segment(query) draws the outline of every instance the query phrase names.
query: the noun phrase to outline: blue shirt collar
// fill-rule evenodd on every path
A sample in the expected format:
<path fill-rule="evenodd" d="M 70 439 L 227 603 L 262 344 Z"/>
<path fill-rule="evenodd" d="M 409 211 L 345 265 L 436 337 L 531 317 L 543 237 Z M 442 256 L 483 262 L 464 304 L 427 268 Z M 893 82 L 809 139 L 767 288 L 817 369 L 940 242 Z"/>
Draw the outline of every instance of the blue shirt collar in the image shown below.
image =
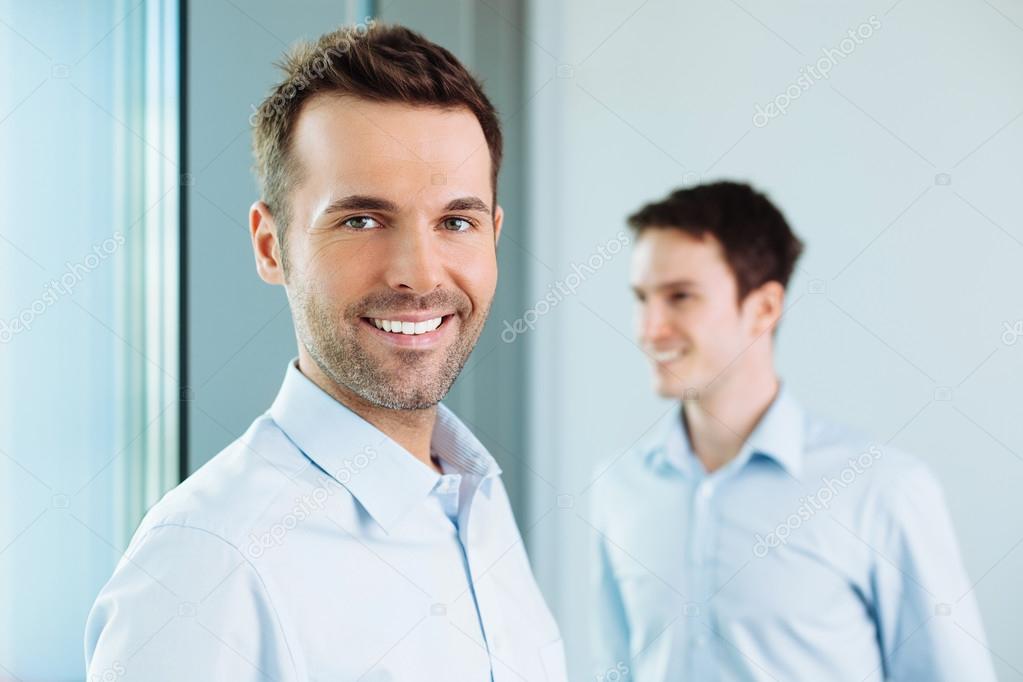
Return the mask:
<path fill-rule="evenodd" d="M 269 411 L 270 416 L 293 443 L 317 466 L 347 489 L 372 518 L 387 532 L 407 513 L 431 493 L 441 476 L 381 431 L 329 395 L 299 371 L 295 359 L 288 366 L 282 386 Z M 439 404 L 430 449 L 460 474 L 484 479 L 499 475 L 502 470 L 485 448 L 461 421 L 443 405 Z"/>
<path fill-rule="evenodd" d="M 774 461 L 791 475 L 798 478 L 802 470 L 804 447 L 804 411 L 783 383 L 777 395 L 735 458 L 726 467 L 739 468 L 755 456 L 764 457 Z M 669 465 L 686 475 L 693 475 L 700 471 L 701 465 L 691 447 L 680 409 L 673 409 L 665 417 L 657 432 L 657 445 L 650 452 L 650 463 L 655 466 Z"/>

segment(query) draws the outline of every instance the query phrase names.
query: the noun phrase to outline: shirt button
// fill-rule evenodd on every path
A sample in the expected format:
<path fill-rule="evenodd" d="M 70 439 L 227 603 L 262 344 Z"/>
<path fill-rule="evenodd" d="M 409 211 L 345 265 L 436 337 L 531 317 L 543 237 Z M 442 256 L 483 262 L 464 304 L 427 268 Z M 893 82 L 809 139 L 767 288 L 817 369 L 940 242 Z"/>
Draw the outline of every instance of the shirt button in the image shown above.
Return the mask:
<path fill-rule="evenodd" d="M 708 639 L 706 635 L 701 633 L 696 635 L 693 639 L 693 644 L 698 648 L 702 648 L 706 646 L 708 642 Z"/>

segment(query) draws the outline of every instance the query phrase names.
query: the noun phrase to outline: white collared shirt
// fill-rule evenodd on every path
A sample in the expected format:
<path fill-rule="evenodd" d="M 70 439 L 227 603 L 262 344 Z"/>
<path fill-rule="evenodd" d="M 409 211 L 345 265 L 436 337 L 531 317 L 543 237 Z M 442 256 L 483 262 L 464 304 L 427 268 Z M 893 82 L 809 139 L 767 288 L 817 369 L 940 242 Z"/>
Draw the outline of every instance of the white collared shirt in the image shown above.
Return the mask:
<path fill-rule="evenodd" d="M 558 681 L 567 680 L 559 632 L 533 577 L 495 460 L 452 412 L 439 405 L 431 447 L 445 473 L 437 474 L 373 426 L 340 404 L 302 375 L 292 361 L 277 399 L 247 432 L 150 509 L 115 572 L 100 594 L 87 621 L 85 648 L 89 675 L 119 669 L 119 680 L 347 680 Z"/>

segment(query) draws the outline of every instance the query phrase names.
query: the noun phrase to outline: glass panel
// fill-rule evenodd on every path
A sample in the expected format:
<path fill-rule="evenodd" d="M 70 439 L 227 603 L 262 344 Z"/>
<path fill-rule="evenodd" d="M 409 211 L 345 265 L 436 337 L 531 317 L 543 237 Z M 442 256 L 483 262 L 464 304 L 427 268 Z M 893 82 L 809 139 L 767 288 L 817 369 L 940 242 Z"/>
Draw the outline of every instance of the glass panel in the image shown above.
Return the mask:
<path fill-rule="evenodd" d="M 0 54 L 6 67 L 0 81 L 0 679 L 75 680 L 84 678 L 82 633 L 87 612 L 145 509 L 176 481 L 177 460 L 178 110 L 177 1 L 32 3 L 0 0 Z"/>

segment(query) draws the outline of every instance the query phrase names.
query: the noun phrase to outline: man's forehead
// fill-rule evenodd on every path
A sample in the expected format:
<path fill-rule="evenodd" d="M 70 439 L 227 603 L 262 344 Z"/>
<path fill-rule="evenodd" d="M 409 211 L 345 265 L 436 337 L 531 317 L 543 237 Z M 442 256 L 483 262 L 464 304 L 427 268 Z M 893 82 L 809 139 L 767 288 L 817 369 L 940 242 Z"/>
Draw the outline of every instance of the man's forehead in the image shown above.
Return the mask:
<path fill-rule="evenodd" d="M 727 273 L 727 264 L 724 259 L 724 253 L 719 242 L 709 234 L 697 237 L 676 228 L 650 228 L 637 240 L 632 259 L 631 278 L 635 287 L 654 288 L 676 285 L 680 283 L 695 284 L 716 274 Z"/>
<path fill-rule="evenodd" d="M 489 149 L 478 122 L 468 110 L 447 110 L 436 107 L 411 107 L 400 104 L 370 102 L 353 98 L 323 97 L 300 116 L 292 157 L 300 194 L 304 193 L 321 208 L 346 195 L 378 196 L 407 206 L 410 202 L 436 204 L 462 196 L 479 196 L 489 203 L 493 200 Z"/>
<path fill-rule="evenodd" d="M 489 164 L 489 150 L 480 123 L 467 107 L 443 108 L 435 106 L 416 106 L 395 102 L 376 102 L 354 97 L 320 95 L 314 98 L 304 106 L 299 116 L 295 133 L 295 147 L 303 158 L 332 160 L 335 156 L 361 163 L 415 162 L 457 167 Z M 343 154 L 347 148 L 356 154 Z"/>

